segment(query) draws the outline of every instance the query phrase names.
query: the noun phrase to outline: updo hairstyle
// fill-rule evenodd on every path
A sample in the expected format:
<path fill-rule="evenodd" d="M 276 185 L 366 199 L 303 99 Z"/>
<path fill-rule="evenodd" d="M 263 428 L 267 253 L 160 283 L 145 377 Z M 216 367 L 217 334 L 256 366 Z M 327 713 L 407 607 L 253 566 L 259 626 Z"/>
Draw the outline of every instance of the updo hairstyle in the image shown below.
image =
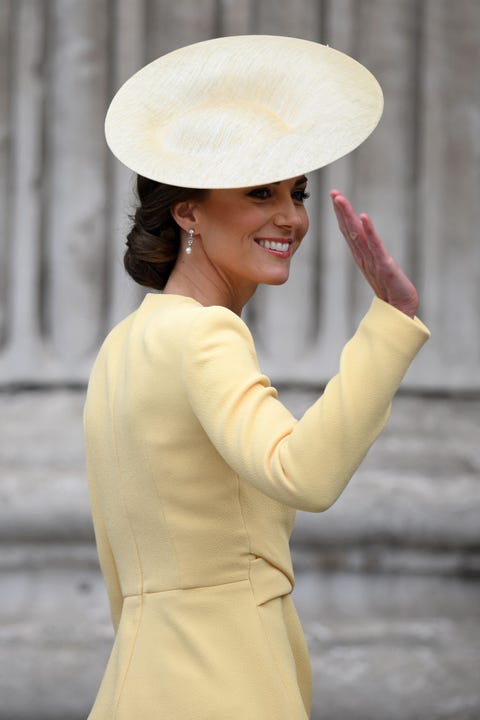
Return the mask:
<path fill-rule="evenodd" d="M 137 175 L 136 185 L 138 204 L 132 219 L 133 224 L 127 236 L 127 249 L 124 256 L 124 268 L 136 282 L 147 287 L 159 290 L 163 290 L 177 259 L 180 246 L 180 228 L 171 215 L 171 208 L 177 203 L 203 197 L 206 191 L 202 190 L 172 186 Z"/>

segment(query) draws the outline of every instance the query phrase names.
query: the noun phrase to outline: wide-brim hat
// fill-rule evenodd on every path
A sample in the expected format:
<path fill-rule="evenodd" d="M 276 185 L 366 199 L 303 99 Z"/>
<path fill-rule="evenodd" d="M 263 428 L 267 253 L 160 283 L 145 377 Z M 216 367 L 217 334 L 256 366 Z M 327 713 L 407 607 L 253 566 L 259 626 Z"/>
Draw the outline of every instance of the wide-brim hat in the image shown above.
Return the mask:
<path fill-rule="evenodd" d="M 119 89 L 106 114 L 105 129 L 108 145 L 120 161 L 135 172 L 157 181 L 182 187 L 205 188 L 224 188 L 245 187 L 292 178 L 326 165 L 349 153 L 367 138 L 379 121 L 383 108 L 383 95 L 377 80 L 365 67 L 344 53 L 318 43 L 296 38 L 259 35 L 244 35 L 212 39 L 187 46 L 166 54 L 142 68 Z"/>

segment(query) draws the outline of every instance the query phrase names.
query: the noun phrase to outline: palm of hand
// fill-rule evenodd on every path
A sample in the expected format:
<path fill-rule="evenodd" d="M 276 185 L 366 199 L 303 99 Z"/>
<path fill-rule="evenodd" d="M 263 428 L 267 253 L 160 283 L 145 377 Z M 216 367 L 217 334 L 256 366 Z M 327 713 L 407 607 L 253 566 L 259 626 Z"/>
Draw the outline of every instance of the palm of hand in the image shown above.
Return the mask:
<path fill-rule="evenodd" d="M 418 307 L 418 294 L 415 287 L 400 267 L 387 251 L 377 234 L 370 218 L 365 214 L 358 216 L 347 199 L 337 190 L 332 190 L 330 194 L 340 229 L 348 244 L 355 262 L 378 297 L 392 305 L 409 316 L 414 317 Z"/>

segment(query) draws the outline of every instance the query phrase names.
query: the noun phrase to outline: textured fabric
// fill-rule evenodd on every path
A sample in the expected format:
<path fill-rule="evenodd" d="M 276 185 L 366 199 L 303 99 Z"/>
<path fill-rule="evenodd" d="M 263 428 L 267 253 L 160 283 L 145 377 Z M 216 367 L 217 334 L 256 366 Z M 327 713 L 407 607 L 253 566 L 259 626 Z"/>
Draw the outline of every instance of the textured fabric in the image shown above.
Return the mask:
<path fill-rule="evenodd" d="M 139 309 L 113 329 L 100 351 L 91 374 L 84 417 L 89 484 L 99 558 L 109 594 L 116 639 L 90 720 L 306 720 L 310 710 L 310 667 L 303 633 L 290 595 L 294 581 L 288 544 L 296 509 L 321 512 L 336 500 L 387 420 L 391 400 L 411 360 L 429 335 L 424 325 L 376 299 L 342 354 L 339 374 L 329 383 L 322 397 L 297 421 L 279 401 L 266 376 L 259 371 L 253 340 L 244 322 L 225 307 L 204 307 L 187 297 L 148 294 Z"/>

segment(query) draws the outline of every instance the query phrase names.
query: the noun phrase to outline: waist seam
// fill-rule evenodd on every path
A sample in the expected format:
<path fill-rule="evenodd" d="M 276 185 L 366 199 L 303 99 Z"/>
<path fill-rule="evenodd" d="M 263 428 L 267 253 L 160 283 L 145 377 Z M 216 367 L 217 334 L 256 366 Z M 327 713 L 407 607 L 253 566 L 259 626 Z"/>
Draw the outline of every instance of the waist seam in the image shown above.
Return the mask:
<path fill-rule="evenodd" d="M 123 594 L 123 599 L 147 596 L 152 595 L 161 594 L 169 592 L 197 590 L 208 589 L 241 583 L 242 582 L 249 581 L 249 575 L 247 574 L 244 578 L 218 583 L 207 585 L 195 585 L 184 587 L 179 586 L 167 588 L 161 590 L 143 591 L 140 593 Z"/>

